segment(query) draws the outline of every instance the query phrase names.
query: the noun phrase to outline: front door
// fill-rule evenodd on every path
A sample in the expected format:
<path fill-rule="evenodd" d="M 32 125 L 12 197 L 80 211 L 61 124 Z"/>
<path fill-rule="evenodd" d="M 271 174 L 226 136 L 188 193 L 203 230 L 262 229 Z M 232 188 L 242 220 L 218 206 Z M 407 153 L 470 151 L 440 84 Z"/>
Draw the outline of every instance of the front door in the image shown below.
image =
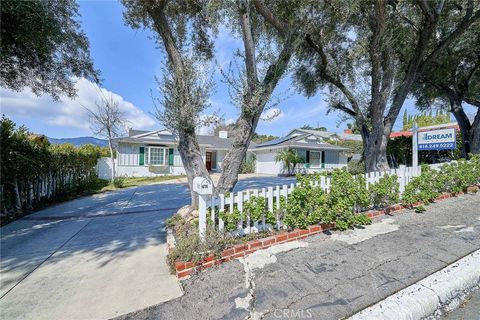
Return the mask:
<path fill-rule="evenodd" d="M 206 152 L 206 168 L 209 172 L 212 168 L 212 152 Z"/>

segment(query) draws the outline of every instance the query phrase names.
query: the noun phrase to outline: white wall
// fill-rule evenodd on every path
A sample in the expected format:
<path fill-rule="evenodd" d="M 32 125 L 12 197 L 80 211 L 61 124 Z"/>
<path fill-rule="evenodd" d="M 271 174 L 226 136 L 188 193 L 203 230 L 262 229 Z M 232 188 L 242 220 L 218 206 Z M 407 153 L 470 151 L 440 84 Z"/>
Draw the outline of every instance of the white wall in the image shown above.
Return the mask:
<path fill-rule="evenodd" d="M 132 165 L 138 166 L 139 160 L 139 148 L 142 146 L 138 144 L 128 144 L 120 143 L 117 149 L 117 157 L 118 163 L 120 166 L 127 165 L 134 166 Z"/>
<path fill-rule="evenodd" d="M 111 172 L 112 164 L 111 159 L 107 157 L 103 157 L 98 160 L 96 167 L 96 170 L 98 178 L 109 180 L 111 179 L 112 175 L 112 170 Z"/>
<path fill-rule="evenodd" d="M 284 165 L 280 162 L 275 162 L 275 156 L 278 150 L 269 150 L 265 151 L 256 151 L 256 173 L 267 174 L 280 174 Z"/>

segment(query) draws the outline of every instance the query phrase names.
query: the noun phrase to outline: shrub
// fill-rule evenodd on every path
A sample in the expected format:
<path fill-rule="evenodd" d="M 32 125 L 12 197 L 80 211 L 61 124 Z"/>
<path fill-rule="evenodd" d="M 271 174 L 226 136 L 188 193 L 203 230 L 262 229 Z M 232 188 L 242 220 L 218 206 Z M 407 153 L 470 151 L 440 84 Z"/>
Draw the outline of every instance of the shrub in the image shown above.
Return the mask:
<path fill-rule="evenodd" d="M 224 229 L 229 232 L 236 230 L 241 219 L 245 222 L 244 216 L 245 218 L 245 215 L 241 213 L 238 209 L 237 205 L 235 203 L 233 210 L 233 212 L 230 212 L 229 208 L 227 207 L 224 212 L 219 212 L 219 217 L 223 220 L 224 224 Z"/>
<path fill-rule="evenodd" d="M 334 216 L 337 227 L 341 230 L 352 227 L 358 222 L 354 213 L 370 205 L 370 198 L 366 186 L 366 182 L 364 176 L 359 176 L 356 178 L 344 169 L 335 169 L 332 174 L 332 178 L 328 200 L 329 208 L 331 211 L 331 215 Z"/>
<path fill-rule="evenodd" d="M 369 190 L 371 198 L 372 204 L 378 207 L 386 207 L 390 205 L 394 204 L 398 202 L 400 197 L 399 196 L 400 193 L 399 188 L 398 177 L 395 175 L 391 175 L 386 174 L 381 177 L 377 183 L 370 185 Z"/>
<path fill-rule="evenodd" d="M 304 163 L 304 158 L 299 155 L 295 149 L 286 149 L 288 150 L 283 150 L 277 153 L 275 157 L 275 162 L 282 162 L 287 174 L 291 175 L 295 174 L 296 166 L 300 163 Z"/>
<path fill-rule="evenodd" d="M 353 175 L 365 174 L 365 165 L 364 161 L 360 160 L 350 160 L 352 161 L 348 162 L 348 171 Z"/>
<path fill-rule="evenodd" d="M 120 177 L 115 177 L 113 180 L 113 184 L 115 188 L 123 188 L 125 183 L 125 177 L 118 176 Z"/>
<path fill-rule="evenodd" d="M 265 219 L 265 223 L 272 225 L 274 225 L 276 221 L 274 214 L 268 210 L 267 199 L 263 197 L 255 196 L 251 196 L 249 201 L 248 201 L 243 204 L 244 208 L 244 212 L 246 216 L 250 215 L 250 225 L 248 226 L 252 226 L 256 222 L 263 222 L 263 219 Z"/>
<path fill-rule="evenodd" d="M 255 156 L 253 156 L 248 159 L 242 161 L 239 172 L 243 174 L 254 173 L 255 173 L 256 169 L 256 160 Z"/>
<path fill-rule="evenodd" d="M 432 169 L 426 165 L 421 166 L 421 173 L 419 176 L 412 178 L 405 188 L 403 196 L 403 202 L 408 205 L 410 205 L 418 202 L 422 202 L 426 203 L 431 202 L 441 193 L 442 189 L 439 177 L 440 173 Z"/>
<path fill-rule="evenodd" d="M 213 251 L 218 257 L 224 249 L 230 246 L 234 243 L 233 237 L 227 234 L 217 230 L 208 224 L 205 235 L 205 240 L 201 241 L 196 224 L 182 221 L 184 223 L 179 223 L 175 228 L 176 246 L 167 254 L 167 262 L 172 272 L 175 270 L 174 265 L 176 260 L 198 262 L 202 261 L 206 257 Z"/>
<path fill-rule="evenodd" d="M 466 192 L 468 187 L 477 183 L 478 183 L 479 175 L 476 165 L 476 160 L 475 158 L 470 162 L 462 159 L 457 162 L 453 162 L 449 164 L 442 166 L 439 173 L 439 177 L 437 179 L 442 191 L 451 192 Z"/>
<path fill-rule="evenodd" d="M 425 207 L 420 205 L 421 206 L 416 207 L 415 210 L 416 213 L 422 213 L 426 211 Z"/>
<path fill-rule="evenodd" d="M 284 218 L 284 224 L 292 228 L 305 228 L 309 225 L 321 222 L 331 222 L 332 218 L 329 216 L 329 212 L 327 208 L 327 195 L 320 186 L 314 187 L 312 183 L 320 175 L 304 175 L 306 176 L 297 175 L 298 185 L 289 196 L 286 205 L 286 214 Z"/>

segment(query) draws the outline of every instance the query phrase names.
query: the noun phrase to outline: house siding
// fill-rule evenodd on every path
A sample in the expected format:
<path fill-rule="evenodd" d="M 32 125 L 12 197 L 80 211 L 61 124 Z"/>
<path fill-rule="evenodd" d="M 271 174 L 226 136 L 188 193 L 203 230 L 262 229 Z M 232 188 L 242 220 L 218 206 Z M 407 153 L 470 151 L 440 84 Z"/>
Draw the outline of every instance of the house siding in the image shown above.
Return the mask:
<path fill-rule="evenodd" d="M 117 152 L 118 166 L 138 166 L 139 164 L 139 147 L 142 145 L 134 144 L 120 144 L 118 148 L 117 147 Z"/>

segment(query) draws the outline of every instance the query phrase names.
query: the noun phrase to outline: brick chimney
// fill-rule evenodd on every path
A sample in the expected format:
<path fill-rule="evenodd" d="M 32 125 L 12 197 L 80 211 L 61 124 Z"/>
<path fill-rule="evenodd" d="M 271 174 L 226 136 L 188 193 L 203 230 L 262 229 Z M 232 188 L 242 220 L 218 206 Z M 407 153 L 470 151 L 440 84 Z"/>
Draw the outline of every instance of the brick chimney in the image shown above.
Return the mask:
<path fill-rule="evenodd" d="M 352 134 L 353 133 L 351 129 L 344 129 L 344 134 Z"/>

